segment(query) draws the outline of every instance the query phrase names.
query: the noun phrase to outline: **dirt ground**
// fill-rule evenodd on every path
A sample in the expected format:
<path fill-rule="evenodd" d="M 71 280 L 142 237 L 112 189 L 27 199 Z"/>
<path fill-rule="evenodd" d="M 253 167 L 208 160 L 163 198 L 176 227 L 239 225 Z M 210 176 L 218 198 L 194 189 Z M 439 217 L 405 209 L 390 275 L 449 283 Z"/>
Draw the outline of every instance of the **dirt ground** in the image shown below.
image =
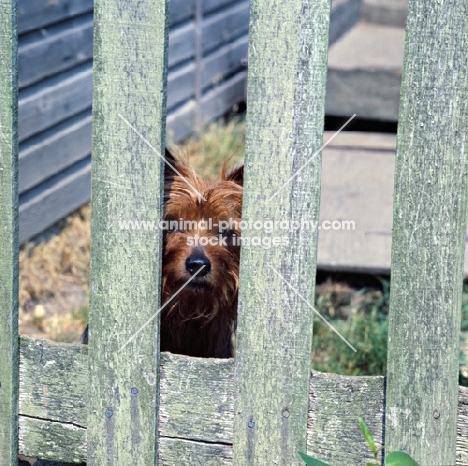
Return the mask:
<path fill-rule="evenodd" d="M 90 235 L 90 206 L 86 205 L 59 223 L 48 233 L 21 247 L 19 258 L 19 330 L 20 334 L 67 342 L 78 342 L 87 320 Z"/>

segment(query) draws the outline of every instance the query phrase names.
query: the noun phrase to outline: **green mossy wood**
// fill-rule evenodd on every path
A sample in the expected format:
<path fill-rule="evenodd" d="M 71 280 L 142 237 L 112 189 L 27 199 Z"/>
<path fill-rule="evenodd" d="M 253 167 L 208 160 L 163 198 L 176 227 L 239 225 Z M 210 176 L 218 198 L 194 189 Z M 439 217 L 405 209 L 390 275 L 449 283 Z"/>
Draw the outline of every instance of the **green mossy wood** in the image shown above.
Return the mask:
<path fill-rule="evenodd" d="M 159 430 L 161 463 L 171 465 L 232 465 L 233 422 L 234 414 L 234 360 L 204 359 L 161 353 Z M 20 428 L 20 452 L 28 456 L 75 462 L 86 461 L 86 415 L 88 395 L 87 347 L 21 337 L 20 342 L 20 394 L 19 398 Z M 362 417 L 373 434 L 377 447 L 383 444 L 385 398 L 383 377 L 350 377 L 313 371 L 310 380 L 307 438 L 308 454 L 332 465 L 364 465 L 372 460 L 373 456 L 363 437 L 357 421 L 358 417 Z M 457 430 L 457 465 L 468 465 L 468 388 L 459 386 L 459 396 Z"/>
<path fill-rule="evenodd" d="M 328 0 L 310 2 L 299 0 L 287 1 L 256 0 L 251 3 L 246 147 L 243 221 L 287 221 L 318 220 L 321 158 L 313 155 L 322 145 L 328 36 L 330 5 Z M 307 227 L 290 232 L 278 228 L 270 234 L 246 227 L 242 233 L 243 239 L 283 237 L 288 243 L 269 247 L 242 244 L 237 341 L 234 441 L 234 464 L 238 466 L 254 465 L 302 465 L 296 451 L 306 449 L 307 404 L 312 336 L 313 312 L 301 299 L 297 292 L 310 303 L 314 302 L 317 234 Z M 311 162 L 272 199 L 270 199 L 298 170 L 312 158 Z M 292 291 L 281 276 L 298 291 Z"/>
<path fill-rule="evenodd" d="M 125 464 L 157 464 L 157 423 L 159 372 L 159 355 L 158 318 L 151 320 L 159 306 L 161 236 L 159 231 L 120 230 L 119 222 L 133 220 L 158 220 L 162 204 L 160 180 L 163 161 L 126 122 L 143 135 L 159 153 L 163 153 L 165 128 L 167 26 L 168 10 L 167 0 L 138 1 L 134 0 L 96 0 L 95 6 L 92 189 L 92 214 L 90 294 L 88 450 L 89 465 Z M 146 323 L 142 331 L 124 348 L 125 343 Z"/>
<path fill-rule="evenodd" d="M 18 147 L 17 120 L 17 29 L 16 21 L 17 13 L 16 0 L 0 1 L 0 353 L 2 360 L 0 364 L 0 463 L 11 465 L 17 464 L 18 439 L 18 420 L 17 416 L 18 390 L 18 222 L 18 193 L 17 170 Z"/>
<path fill-rule="evenodd" d="M 388 371 L 385 444 L 388 451 L 405 450 L 421 465 L 455 464 L 455 450 L 458 383 L 458 350 L 462 285 L 462 269 L 466 227 L 466 168 L 468 115 L 467 34 L 467 13 L 465 0 L 438 1 L 410 0 L 409 8 L 397 147 L 392 258 L 392 279 L 388 353 Z"/>

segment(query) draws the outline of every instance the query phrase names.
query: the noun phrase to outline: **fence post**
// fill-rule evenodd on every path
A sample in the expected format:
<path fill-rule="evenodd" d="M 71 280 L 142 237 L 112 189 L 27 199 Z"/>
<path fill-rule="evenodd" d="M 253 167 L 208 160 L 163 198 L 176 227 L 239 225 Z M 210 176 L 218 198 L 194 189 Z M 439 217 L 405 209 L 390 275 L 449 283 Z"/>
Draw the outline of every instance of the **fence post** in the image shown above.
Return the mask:
<path fill-rule="evenodd" d="M 18 194 L 17 161 L 18 157 L 17 104 L 17 4 L 15 0 L 0 2 L 0 168 L 0 312 L 0 354 L 2 358 L 0 369 L 0 462 L 13 466 L 17 464 L 18 446 L 18 342 Z"/>
<path fill-rule="evenodd" d="M 468 115 L 467 34 L 466 1 L 435 2 L 424 0 L 410 0 L 399 121 L 395 183 L 394 218 L 392 256 L 392 281 L 389 329 L 385 444 L 387 451 L 406 450 L 422 465 L 454 465 L 458 390 L 458 345 L 459 341 L 463 262 L 466 226 L 466 168 Z"/>
<path fill-rule="evenodd" d="M 161 249 L 161 236 L 158 228 L 137 230 L 124 229 L 122 223 L 134 220 L 159 222 L 162 200 L 160 178 L 162 162 L 157 153 L 163 154 L 165 131 L 166 81 L 168 7 L 167 0 L 96 0 L 95 5 L 92 190 L 92 220 L 90 289 L 89 364 L 90 378 L 88 424 L 88 465 L 152 465 L 157 463 L 157 419 L 159 384 L 159 319 L 154 317 L 159 306 L 160 262 L 157 254 Z"/>
<path fill-rule="evenodd" d="M 313 312 L 305 301 L 314 304 L 317 232 L 304 226 L 290 231 L 279 226 L 270 234 L 252 224 L 242 230 L 241 270 L 237 340 L 234 442 L 234 464 L 238 466 L 254 465 L 302 465 L 297 452 L 306 450 L 306 438 Z M 253 0 L 251 6 L 249 48 L 248 100 L 243 218 L 245 224 L 256 221 L 318 221 L 321 157 L 314 154 L 322 146 L 330 5 L 328 0 L 309 2 L 298 0 L 289 1 Z M 259 238 L 272 241 L 271 247 L 256 244 Z"/>

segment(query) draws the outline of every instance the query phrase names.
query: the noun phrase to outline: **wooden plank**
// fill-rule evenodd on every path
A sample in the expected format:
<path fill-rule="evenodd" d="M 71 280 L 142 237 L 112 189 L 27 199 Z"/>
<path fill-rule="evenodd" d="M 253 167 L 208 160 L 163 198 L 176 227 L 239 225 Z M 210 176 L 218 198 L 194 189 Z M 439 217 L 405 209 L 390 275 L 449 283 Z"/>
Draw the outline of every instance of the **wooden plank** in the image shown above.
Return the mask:
<path fill-rule="evenodd" d="M 200 108 L 201 110 L 201 125 L 206 124 L 218 117 L 227 113 L 235 103 L 246 99 L 246 72 L 240 72 L 219 86 L 210 91 L 202 97 Z"/>
<path fill-rule="evenodd" d="M 61 343 L 52 343 L 47 340 L 21 337 L 20 356 L 20 386 L 19 409 L 23 416 L 45 419 L 66 424 L 71 424 L 84 428 L 87 423 L 86 401 L 87 385 L 87 346 Z"/>
<path fill-rule="evenodd" d="M 382 120 L 397 121 L 403 58 L 404 41 L 405 33 L 403 29 L 379 26 L 363 23 L 359 23 L 332 46 L 329 50 L 326 110 L 327 115 L 349 116 L 355 113 L 360 117 Z"/>
<path fill-rule="evenodd" d="M 183 22 L 195 16 L 196 0 L 170 0 L 170 15 L 169 19 L 171 27 Z"/>
<path fill-rule="evenodd" d="M 248 40 L 246 35 L 234 42 L 227 44 L 206 57 L 202 61 L 202 71 L 201 84 L 202 92 L 208 88 L 218 85 L 228 76 L 240 70 L 246 71 Z"/>
<path fill-rule="evenodd" d="M 357 23 L 361 15 L 361 8 L 362 0 L 332 0 L 331 11 L 329 37 L 329 45 L 334 43 Z"/>
<path fill-rule="evenodd" d="M 196 52 L 195 48 L 197 43 L 196 40 L 196 30 L 193 22 L 185 24 L 181 27 L 171 30 L 169 34 L 169 42 L 168 65 L 171 69 L 178 64 L 195 57 Z"/>
<path fill-rule="evenodd" d="M 167 87 L 168 88 L 167 105 L 169 109 L 182 103 L 194 97 L 195 93 L 195 63 L 192 62 L 180 69 L 169 73 Z"/>
<path fill-rule="evenodd" d="M 18 32 L 21 34 L 30 30 L 37 29 L 52 24 L 57 23 L 71 17 L 93 11 L 93 0 L 58 0 L 54 1 L 46 0 L 18 0 Z"/>
<path fill-rule="evenodd" d="M 72 165 L 76 162 L 90 155 L 91 151 L 91 109 L 85 112 L 68 119 L 56 126 L 27 140 L 21 146 L 19 156 L 19 190 L 21 194 L 38 185 L 47 179 Z"/>
<path fill-rule="evenodd" d="M 203 15 L 206 15 L 213 12 L 214 11 L 219 10 L 235 3 L 239 3 L 243 0 L 202 0 L 202 9 Z"/>
<path fill-rule="evenodd" d="M 20 390 L 19 411 L 21 415 L 19 429 L 19 453 L 43 459 L 76 462 L 86 461 L 86 409 L 88 389 L 87 358 L 87 346 L 59 343 L 46 340 L 21 337 L 20 346 Z"/>
<path fill-rule="evenodd" d="M 219 359 L 197 359 L 166 353 L 161 355 L 161 372 L 160 397 L 164 402 L 160 408 L 160 421 L 159 428 L 162 436 L 167 437 L 180 438 L 220 444 L 232 443 L 233 431 L 233 423 L 234 391 L 232 382 L 234 366 L 233 360 Z M 198 402 L 194 405 L 192 395 L 196 393 L 200 394 Z"/>
<path fill-rule="evenodd" d="M 54 224 L 57 220 L 66 216 L 82 205 L 89 201 L 91 172 L 90 167 L 90 157 L 80 161 L 58 174 L 52 177 L 37 187 L 21 195 L 19 211 L 19 239 L 21 243 L 43 231 Z"/>
<path fill-rule="evenodd" d="M 160 182 L 163 163 L 153 150 L 129 125 L 133 125 L 161 154 L 164 150 L 166 98 L 168 7 L 167 0 L 146 1 L 130 0 L 125 2 L 125 9 L 117 0 L 97 0 L 95 6 L 95 40 L 93 114 L 93 159 L 91 242 L 89 354 L 88 461 L 90 465 L 126 464 L 157 464 L 159 377 L 159 318 L 154 318 L 160 302 L 160 263 L 155 258 L 162 245 L 161 235 L 148 231 L 119 231 L 118 221 L 139 218 L 161 218 L 162 186 Z M 127 312 L 133 306 L 138 312 Z"/>
<path fill-rule="evenodd" d="M 456 454 L 456 465 L 468 465 L 468 389 L 465 387 L 459 387 L 458 394 L 458 402 L 457 425 Z"/>
<path fill-rule="evenodd" d="M 64 461 L 76 463 L 81 463 L 86 460 L 86 429 L 76 425 L 57 422 L 48 422 L 44 420 L 21 416 L 19 423 L 19 453 L 27 456 L 49 460 Z"/>
<path fill-rule="evenodd" d="M 389 450 L 406 450 L 420 465 L 455 464 L 456 438 L 457 392 L 463 256 L 465 244 L 467 196 L 466 149 L 468 74 L 465 56 L 468 45 L 468 28 L 465 2 L 461 0 L 439 3 L 411 0 L 409 10 L 397 145 L 392 252 L 392 280 L 389 322 L 386 422 L 385 446 Z"/>
<path fill-rule="evenodd" d="M 196 464 L 198 453 L 201 458 L 213 458 L 209 446 L 213 444 L 213 450 L 224 462 L 212 464 L 229 464 L 229 449 L 232 444 L 234 408 L 234 360 L 207 360 L 163 353 L 161 357 L 161 393 L 160 456 L 161 464 Z M 81 421 L 86 419 L 82 414 L 88 398 L 87 347 L 21 337 L 20 380 L 20 426 L 27 426 L 28 431 L 61 432 L 55 443 L 49 434 L 46 438 L 29 436 L 21 439 L 20 452 L 30 456 L 45 451 L 44 442 L 55 452 L 48 457 L 70 461 L 86 453 L 85 434 Z M 369 451 L 362 438 L 356 416 L 363 417 L 380 443 L 383 431 L 384 383 L 383 377 L 349 377 L 312 371 L 309 390 L 307 441 L 309 453 L 333 464 L 349 464 L 364 465 Z M 457 434 L 457 465 L 468 465 L 468 388 L 459 386 Z M 176 454 L 191 455 L 188 460 L 178 462 L 174 460 Z M 54 366 L 66 367 L 67 361 L 71 363 L 70 370 L 54 370 Z M 40 397 L 44 392 L 44 386 L 48 387 L 47 397 Z M 75 420 L 77 429 L 71 429 Z M 38 419 L 37 414 L 47 417 Z"/>
<path fill-rule="evenodd" d="M 71 70 L 60 74 L 20 92 L 19 109 L 19 136 L 20 142 L 59 123 L 65 119 L 77 114 L 91 107 L 92 95 L 92 66 L 90 62 Z"/>
<path fill-rule="evenodd" d="M 67 461 L 67 466 L 71 463 L 80 463 L 86 460 L 86 430 L 70 425 L 46 423 L 41 420 L 20 417 L 20 455 L 26 452 L 34 457 L 39 457 L 44 460 Z M 228 465 L 232 464 L 232 446 L 220 444 L 207 444 L 180 439 L 161 438 L 159 448 L 159 464 L 163 465 L 186 464 L 192 466 L 203 466 Z M 52 466 L 59 466 L 63 465 L 54 462 Z"/>
<path fill-rule="evenodd" d="M 1 1 L 0 6 L 0 90 L 2 97 L 0 101 L 0 242 L 0 353 L 3 359 L 0 368 L 0 461 L 13 466 L 17 465 L 18 437 L 18 308 L 18 196 L 17 163 L 18 156 L 17 109 L 18 90 L 17 81 L 17 8 L 16 1 Z"/>
<path fill-rule="evenodd" d="M 93 16 L 89 14 L 37 31 L 22 37 L 19 44 L 19 56 L 18 60 L 19 70 L 19 87 L 25 87 L 48 77 L 92 59 L 92 48 Z"/>
<path fill-rule="evenodd" d="M 206 444 L 199 442 L 195 442 L 179 439 L 160 438 L 160 465 L 173 465 L 180 464 L 194 466 L 225 466 L 232 465 L 232 446 L 221 444 Z"/>
<path fill-rule="evenodd" d="M 358 417 L 362 418 L 373 434 L 377 446 L 383 445 L 383 439 L 384 431 L 383 424 L 385 401 L 385 386 L 384 377 L 345 377 L 335 374 L 322 374 L 314 371 L 311 380 L 308 427 L 307 448 L 309 454 L 329 464 L 365 465 L 374 462 L 374 458 L 359 428 Z"/>
<path fill-rule="evenodd" d="M 237 38 L 248 33 L 249 21 L 249 14 L 250 8 L 249 1 L 242 1 L 227 9 L 223 10 L 218 13 L 208 17 L 202 24 L 201 29 L 201 50 L 203 56 L 224 44 L 228 43 Z"/>
<path fill-rule="evenodd" d="M 364 0 L 362 3 L 362 17 L 365 21 L 376 24 L 393 26 L 403 28 L 405 28 L 408 11 L 408 0 Z"/>
<path fill-rule="evenodd" d="M 321 156 L 313 156 L 322 144 L 330 6 L 327 0 L 305 4 L 301 1 L 275 2 L 257 0 L 252 2 L 249 51 L 248 97 L 243 215 L 243 221 L 290 221 L 303 218 L 318 219 L 319 209 Z M 303 464 L 296 451 L 306 449 L 308 397 L 313 318 L 313 312 L 303 300 L 314 303 L 314 293 L 317 235 L 296 229 L 291 231 L 273 230 L 271 237 L 285 238 L 289 246 L 266 248 L 259 246 L 242 247 L 237 336 L 234 441 L 234 464 L 239 466 L 276 464 L 289 466 Z M 261 236 L 262 232 L 249 227 L 242 230 L 242 239 Z M 299 170 L 300 174 L 290 183 L 289 178 Z"/>
<path fill-rule="evenodd" d="M 177 143 L 189 136 L 194 131 L 196 118 L 196 104 L 194 100 L 192 100 L 182 105 L 182 106 L 172 110 L 167 116 L 167 126 L 166 139 L 168 143 Z"/>

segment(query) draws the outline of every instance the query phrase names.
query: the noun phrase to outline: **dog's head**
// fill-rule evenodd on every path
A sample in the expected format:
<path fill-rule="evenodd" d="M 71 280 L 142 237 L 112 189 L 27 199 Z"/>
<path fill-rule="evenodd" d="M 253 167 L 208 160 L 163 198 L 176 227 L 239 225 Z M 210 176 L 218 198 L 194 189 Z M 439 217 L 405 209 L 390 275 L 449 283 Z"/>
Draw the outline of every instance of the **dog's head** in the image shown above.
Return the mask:
<path fill-rule="evenodd" d="M 177 161 L 167 150 L 166 158 L 172 167 L 166 165 L 164 196 L 164 217 L 165 223 L 163 269 L 163 302 L 188 282 L 176 302 L 188 300 L 182 311 L 195 314 L 182 316 L 188 319 L 205 318 L 211 320 L 221 308 L 232 307 L 237 303 L 240 246 L 242 199 L 243 166 L 228 171 L 223 167 L 220 180 L 214 183 L 208 183 L 199 177 L 188 163 Z M 171 306 L 168 311 L 175 308 Z M 193 305 L 189 306 L 191 300 Z"/>

